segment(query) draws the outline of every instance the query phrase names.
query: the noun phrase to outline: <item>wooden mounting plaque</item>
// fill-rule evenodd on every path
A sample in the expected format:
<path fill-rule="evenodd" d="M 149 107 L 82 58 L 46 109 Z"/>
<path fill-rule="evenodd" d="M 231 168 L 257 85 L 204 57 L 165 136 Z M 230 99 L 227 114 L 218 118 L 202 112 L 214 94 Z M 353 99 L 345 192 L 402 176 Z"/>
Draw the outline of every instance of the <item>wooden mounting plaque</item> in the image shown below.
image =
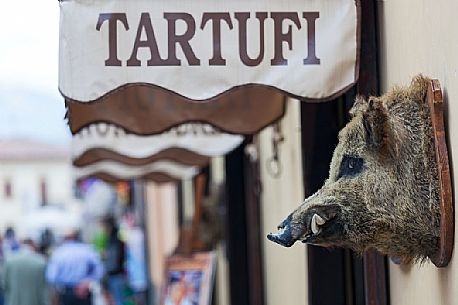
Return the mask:
<path fill-rule="evenodd" d="M 439 191 L 440 201 L 440 238 L 437 253 L 429 258 L 438 267 L 446 267 L 450 261 L 452 255 L 454 242 L 454 216 L 453 199 L 450 170 L 449 166 L 448 153 L 446 142 L 446 137 L 444 123 L 443 98 L 440 84 L 438 80 L 432 79 L 428 87 L 427 98 L 432 120 L 432 125 L 434 132 L 435 150 L 438 167 L 438 171 L 440 187 Z"/>

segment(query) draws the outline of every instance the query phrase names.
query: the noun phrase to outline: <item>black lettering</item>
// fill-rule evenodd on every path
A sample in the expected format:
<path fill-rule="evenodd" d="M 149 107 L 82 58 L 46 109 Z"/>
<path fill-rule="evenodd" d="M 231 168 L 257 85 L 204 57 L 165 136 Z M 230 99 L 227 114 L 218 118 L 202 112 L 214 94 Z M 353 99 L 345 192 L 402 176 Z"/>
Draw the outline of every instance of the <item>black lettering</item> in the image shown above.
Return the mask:
<path fill-rule="evenodd" d="M 105 66 L 121 66 L 122 64 L 117 55 L 117 21 L 119 21 L 123 24 L 125 29 L 129 30 L 126 14 L 124 13 L 103 13 L 99 14 L 99 18 L 96 25 L 96 30 L 100 31 L 101 27 L 104 22 L 108 20 L 108 28 L 109 38 L 108 42 L 109 48 L 109 54 L 108 59 L 105 60 Z"/>
<path fill-rule="evenodd" d="M 260 26 L 259 31 L 260 42 L 259 47 L 259 55 L 253 59 L 249 57 L 247 47 L 248 42 L 247 27 L 247 21 L 250 17 L 250 13 L 246 12 L 236 12 L 234 18 L 238 20 L 239 28 L 239 55 L 242 62 L 244 64 L 247 66 L 258 66 L 262 62 L 264 58 L 265 48 L 265 21 L 267 17 L 267 12 L 257 12 L 256 17 L 259 21 Z"/>
<path fill-rule="evenodd" d="M 151 56 L 147 63 L 148 66 L 156 66 L 163 65 L 165 61 L 160 58 L 160 56 L 151 20 L 149 13 L 143 12 L 141 16 L 137 31 L 136 37 L 131 55 L 127 62 L 127 66 L 140 66 L 141 64 L 140 60 L 137 57 L 139 48 L 144 47 L 149 48 Z M 146 40 L 141 40 L 142 32 L 145 31 L 146 36 Z"/>

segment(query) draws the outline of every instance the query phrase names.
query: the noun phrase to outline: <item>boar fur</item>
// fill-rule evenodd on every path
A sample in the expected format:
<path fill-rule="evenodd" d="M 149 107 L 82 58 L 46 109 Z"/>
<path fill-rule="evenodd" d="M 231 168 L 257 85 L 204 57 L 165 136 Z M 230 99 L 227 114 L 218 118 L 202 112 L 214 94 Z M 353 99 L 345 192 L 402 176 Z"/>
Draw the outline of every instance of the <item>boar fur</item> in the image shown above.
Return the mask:
<path fill-rule="evenodd" d="M 423 261 L 436 252 L 438 246 L 440 218 L 438 173 L 434 147 L 434 141 L 430 113 L 426 97 L 429 79 L 421 75 L 414 78 L 409 87 L 396 87 L 381 97 L 357 98 L 350 112 L 352 119 L 339 133 L 339 142 L 334 152 L 330 167 L 329 177 L 321 189 L 307 199 L 279 226 L 280 232 L 268 235 L 269 239 L 284 246 L 291 246 L 296 241 L 329 247 L 346 247 L 360 253 L 373 248 L 384 254 L 400 258 L 405 263 Z"/>

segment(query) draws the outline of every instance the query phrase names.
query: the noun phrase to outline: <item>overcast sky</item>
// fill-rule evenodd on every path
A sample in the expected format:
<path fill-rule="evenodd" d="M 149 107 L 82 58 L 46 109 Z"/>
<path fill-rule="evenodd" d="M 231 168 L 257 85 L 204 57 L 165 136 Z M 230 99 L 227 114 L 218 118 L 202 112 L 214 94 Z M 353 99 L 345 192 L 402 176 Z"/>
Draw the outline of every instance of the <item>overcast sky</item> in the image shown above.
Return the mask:
<path fill-rule="evenodd" d="M 59 21 L 59 5 L 57 1 L 20 0 L 22 1 L 3 1 L 0 13 L 0 138 L 27 138 L 52 142 L 68 142 L 70 134 L 63 118 L 65 113 L 64 102 L 58 91 L 58 43 Z"/>

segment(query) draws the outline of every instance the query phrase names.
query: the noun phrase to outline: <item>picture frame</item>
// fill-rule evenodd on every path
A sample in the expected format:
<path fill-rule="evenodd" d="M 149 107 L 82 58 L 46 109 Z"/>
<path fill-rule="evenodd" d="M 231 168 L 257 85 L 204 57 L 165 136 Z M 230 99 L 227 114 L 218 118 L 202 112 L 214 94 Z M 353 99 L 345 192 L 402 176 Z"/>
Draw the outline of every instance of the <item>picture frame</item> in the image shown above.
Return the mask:
<path fill-rule="evenodd" d="M 213 289 L 214 279 L 216 267 L 216 256 L 214 252 L 199 252 L 188 257 L 180 255 L 174 255 L 169 257 L 166 261 L 165 277 L 161 297 L 161 305 L 210 305 Z"/>

